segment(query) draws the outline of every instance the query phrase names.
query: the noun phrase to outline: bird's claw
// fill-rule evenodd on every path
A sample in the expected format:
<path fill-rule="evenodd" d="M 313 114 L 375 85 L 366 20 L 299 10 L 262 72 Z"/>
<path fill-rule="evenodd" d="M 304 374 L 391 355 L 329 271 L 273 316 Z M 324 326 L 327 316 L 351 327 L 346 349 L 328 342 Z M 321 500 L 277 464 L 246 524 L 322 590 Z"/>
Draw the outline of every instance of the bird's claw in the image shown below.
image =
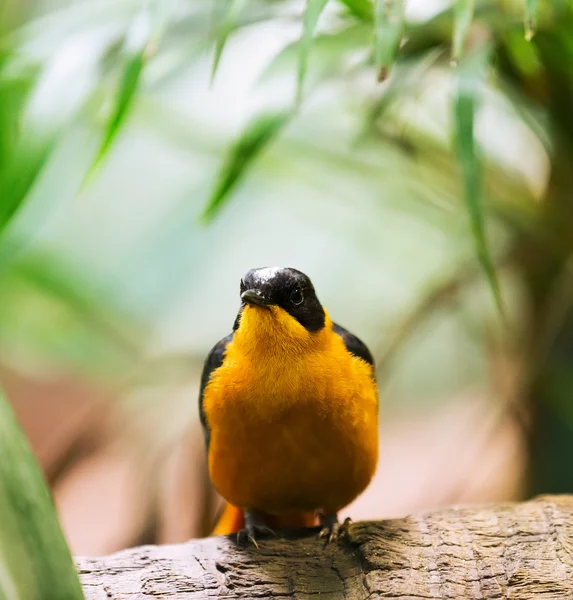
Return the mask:
<path fill-rule="evenodd" d="M 275 531 L 264 525 L 258 525 L 248 524 L 246 527 L 237 533 L 237 544 L 243 546 L 250 544 L 254 545 L 258 550 L 259 546 L 256 540 L 262 537 L 270 537 L 268 536 L 276 537 Z"/>
<path fill-rule="evenodd" d="M 347 517 L 341 525 L 335 515 L 333 519 L 327 517 L 321 521 L 322 528 L 319 534 L 319 538 L 323 539 L 326 538 L 328 544 L 336 541 L 348 535 L 348 528 L 352 521 Z"/>

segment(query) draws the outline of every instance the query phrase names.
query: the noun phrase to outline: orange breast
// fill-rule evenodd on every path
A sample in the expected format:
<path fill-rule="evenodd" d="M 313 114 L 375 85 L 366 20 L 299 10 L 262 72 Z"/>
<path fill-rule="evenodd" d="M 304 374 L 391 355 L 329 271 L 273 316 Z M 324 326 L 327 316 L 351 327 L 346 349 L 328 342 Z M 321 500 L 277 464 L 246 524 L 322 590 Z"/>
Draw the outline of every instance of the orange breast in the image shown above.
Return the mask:
<path fill-rule="evenodd" d="M 255 508 L 271 514 L 319 510 L 331 513 L 337 512 L 364 490 L 373 475 L 377 460 L 378 405 L 377 392 L 370 365 L 347 352 L 341 339 L 329 327 L 313 347 L 293 352 L 279 347 L 270 353 L 245 352 L 244 340 L 235 340 L 229 345 L 223 365 L 215 371 L 205 391 L 204 406 L 210 431 L 209 468 L 214 486 L 229 503 L 242 508 Z"/>

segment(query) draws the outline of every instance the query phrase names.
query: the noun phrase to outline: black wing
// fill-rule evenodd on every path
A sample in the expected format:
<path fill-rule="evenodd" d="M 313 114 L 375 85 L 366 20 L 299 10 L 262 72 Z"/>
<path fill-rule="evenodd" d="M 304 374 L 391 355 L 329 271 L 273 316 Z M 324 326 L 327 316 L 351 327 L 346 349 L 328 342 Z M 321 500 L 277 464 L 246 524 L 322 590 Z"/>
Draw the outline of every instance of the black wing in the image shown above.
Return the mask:
<path fill-rule="evenodd" d="M 334 332 L 338 334 L 343 340 L 348 351 L 352 354 L 364 360 L 374 367 L 374 360 L 367 346 L 357 337 L 342 327 L 334 323 L 333 328 Z"/>
<path fill-rule="evenodd" d="M 203 405 L 204 397 L 204 391 L 212 373 L 223 364 L 224 354 L 228 345 L 234 337 L 232 333 L 218 342 L 209 353 L 205 361 L 202 373 L 199 396 L 199 410 L 200 420 L 203 427 L 207 449 L 209 448 L 210 433 L 205 414 Z"/>

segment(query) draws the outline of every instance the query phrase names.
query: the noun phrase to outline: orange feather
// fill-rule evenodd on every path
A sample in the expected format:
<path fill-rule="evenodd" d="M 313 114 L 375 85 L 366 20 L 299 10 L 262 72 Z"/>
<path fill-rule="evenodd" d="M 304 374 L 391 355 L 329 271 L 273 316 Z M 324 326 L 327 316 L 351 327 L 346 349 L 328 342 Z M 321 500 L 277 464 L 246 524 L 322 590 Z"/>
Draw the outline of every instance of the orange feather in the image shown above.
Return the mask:
<path fill-rule="evenodd" d="M 230 503 L 215 531 L 229 533 L 242 527 L 236 515 L 237 510 L 251 508 L 267 513 L 271 520 L 283 523 L 315 524 L 316 511 L 333 514 L 345 507 L 366 488 L 376 468 L 378 447 L 378 398 L 372 365 L 348 352 L 341 337 L 333 331 L 331 318 L 326 313 L 326 326 L 318 332 L 310 332 L 279 306 L 263 307 L 247 305 L 243 310 L 240 325 L 226 351 L 222 366 L 214 371 L 204 393 L 204 411 L 210 431 L 209 468 L 212 481 L 221 495 Z"/>

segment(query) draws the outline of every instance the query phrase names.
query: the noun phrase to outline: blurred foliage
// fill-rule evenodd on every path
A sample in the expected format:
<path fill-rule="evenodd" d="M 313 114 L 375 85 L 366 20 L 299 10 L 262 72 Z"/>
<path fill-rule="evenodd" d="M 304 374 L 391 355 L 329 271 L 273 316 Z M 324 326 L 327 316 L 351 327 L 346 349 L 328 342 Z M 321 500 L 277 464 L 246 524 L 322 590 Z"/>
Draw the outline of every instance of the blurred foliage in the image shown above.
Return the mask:
<path fill-rule="evenodd" d="M 68 549 L 59 525 L 49 493 L 27 441 L 20 431 L 10 407 L 0 393 L 0 506 L 2 517 L 0 528 L 0 597 L 7 600 L 42 600 L 46 599 L 81 600 L 83 596 L 78 578 Z"/>
<path fill-rule="evenodd" d="M 573 491 L 568 459 L 573 453 L 572 386 L 567 371 L 573 367 L 571 288 L 573 156 L 573 9 L 570 2 L 467 1 L 271 0 L 232 1 L 46 0 L 7 11 L 0 47 L 0 346 L 3 363 L 38 378 L 77 371 L 130 397 L 129 376 L 144 371 L 161 379 L 168 370 L 152 368 L 154 356 L 184 352 L 183 365 L 198 369 L 209 347 L 230 329 L 236 308 L 236 283 L 246 269 L 267 264 L 291 264 L 309 273 L 332 316 L 364 338 L 378 357 L 383 392 L 398 409 L 434 403 L 472 384 L 485 390 L 507 419 L 524 411 L 529 445 L 529 492 Z M 487 364 L 493 337 L 524 373 L 509 394 L 498 390 Z M 191 411 L 178 413 L 185 424 L 195 417 Z M 506 320 L 500 319 L 495 303 L 505 308 Z"/>

